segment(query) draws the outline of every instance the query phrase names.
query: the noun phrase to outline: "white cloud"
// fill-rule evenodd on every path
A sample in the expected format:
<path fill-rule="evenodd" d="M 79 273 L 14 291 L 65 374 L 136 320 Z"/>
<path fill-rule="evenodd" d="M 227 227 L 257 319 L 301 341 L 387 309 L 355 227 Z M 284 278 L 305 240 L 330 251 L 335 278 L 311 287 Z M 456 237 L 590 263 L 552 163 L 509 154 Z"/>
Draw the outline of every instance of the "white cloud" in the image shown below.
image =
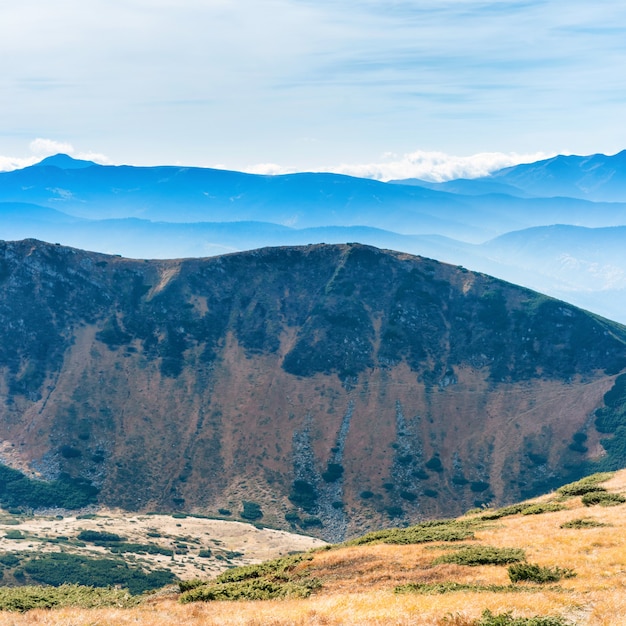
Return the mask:
<path fill-rule="evenodd" d="M 331 172 L 383 181 L 398 179 L 417 178 L 432 182 L 440 182 L 460 178 L 475 178 L 483 176 L 500 169 L 521 163 L 528 163 L 547 158 L 555 155 L 540 152 L 528 154 L 489 152 L 466 156 L 457 156 L 439 152 L 417 151 L 398 156 L 392 153 L 385 153 L 381 162 L 362 164 L 342 164 L 335 166 L 324 166 L 307 169 L 306 171 Z M 259 174 L 283 174 L 296 172 L 296 168 L 272 163 L 262 163 L 247 167 L 244 171 Z"/>
<path fill-rule="evenodd" d="M 61 153 L 70 155 L 74 152 L 74 148 L 70 143 L 57 141 L 43 138 L 37 138 L 29 143 L 29 148 L 33 154 L 43 157 Z"/>

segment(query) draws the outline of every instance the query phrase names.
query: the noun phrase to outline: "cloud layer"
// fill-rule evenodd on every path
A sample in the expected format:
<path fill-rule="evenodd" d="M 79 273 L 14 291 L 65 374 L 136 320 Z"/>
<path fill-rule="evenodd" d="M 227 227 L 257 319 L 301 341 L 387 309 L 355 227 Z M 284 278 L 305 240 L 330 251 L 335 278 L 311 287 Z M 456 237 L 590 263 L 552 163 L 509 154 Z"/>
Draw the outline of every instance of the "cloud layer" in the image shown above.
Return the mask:
<path fill-rule="evenodd" d="M 547 158 L 554 155 L 541 153 L 527 154 L 505 153 L 481 153 L 469 156 L 456 156 L 438 152 L 416 151 L 403 155 L 386 154 L 384 159 L 379 162 L 364 164 L 343 164 L 335 166 L 314 167 L 306 171 L 331 172 L 364 178 L 369 178 L 382 181 L 415 178 L 431 182 L 440 182 L 461 178 L 475 178 L 487 175 L 499 169 L 522 163 L 528 163 Z M 250 173 L 269 174 L 277 174 L 294 173 L 297 169 L 273 164 L 258 164 L 244 169 Z"/>
<path fill-rule="evenodd" d="M 626 64 L 626 5 L 612 0 L 570 0 L 565 11 L 560 3 L 543 0 L 438 0 L 381 2 L 372 0 L 210 0 L 130 0 L 123 2 L 64 0 L 58 3 L 30 0 L 3 8 L 0 24 L 0 99 L 3 117 L 0 151 L 16 155 L 35 137 L 49 137 L 92 148 L 119 163 L 230 163 L 239 170 L 252 163 L 289 163 L 300 170 L 336 163 L 371 163 L 373 177 L 396 176 L 378 155 L 390 150 L 413 172 L 422 156 L 410 157 L 417 147 L 429 154 L 440 151 L 450 155 L 617 152 L 626 145 L 626 127 L 622 123 L 626 91 L 621 75 Z"/>

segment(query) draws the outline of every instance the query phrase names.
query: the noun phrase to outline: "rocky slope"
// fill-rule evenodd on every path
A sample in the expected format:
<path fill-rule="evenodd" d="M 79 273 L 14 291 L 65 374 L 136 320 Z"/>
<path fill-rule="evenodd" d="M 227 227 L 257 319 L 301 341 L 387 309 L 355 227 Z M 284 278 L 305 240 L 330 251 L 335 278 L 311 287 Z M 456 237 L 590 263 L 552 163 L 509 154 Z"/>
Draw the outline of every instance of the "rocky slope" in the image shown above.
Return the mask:
<path fill-rule="evenodd" d="M 504 503 L 537 493 L 601 464 L 606 467 L 626 464 L 621 420 L 625 403 L 626 329 L 563 303 L 489 277 L 426 259 L 354 244 L 268 249 L 207 259 L 160 261 L 129 260 L 26 240 L 0 244 L 0 422 L 0 460 L 30 476 L 85 488 L 103 504 L 134 510 L 226 511 L 282 527 L 299 526 L 333 541 L 376 527 L 429 517 L 455 515 L 480 502 Z M 0 493 L 5 502 L 19 502 L 17 487 Z"/>

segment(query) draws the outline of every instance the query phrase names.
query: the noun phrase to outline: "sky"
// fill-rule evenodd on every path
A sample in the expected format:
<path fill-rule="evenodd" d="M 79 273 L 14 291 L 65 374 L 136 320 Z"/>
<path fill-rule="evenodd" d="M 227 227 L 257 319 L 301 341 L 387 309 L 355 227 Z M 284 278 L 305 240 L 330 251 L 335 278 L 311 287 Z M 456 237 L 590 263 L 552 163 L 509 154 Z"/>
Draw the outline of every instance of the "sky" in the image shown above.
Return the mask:
<path fill-rule="evenodd" d="M 482 175 L 504 166 L 558 154 L 613 154 L 626 148 L 626 4 L 618 0 L 497 0 L 55 0 L 22 0 L 0 7 L 0 171 L 22 167 L 59 151 L 109 164 L 208 166 L 264 173 L 323 170 L 382 179 L 417 177 L 435 180 Z"/>

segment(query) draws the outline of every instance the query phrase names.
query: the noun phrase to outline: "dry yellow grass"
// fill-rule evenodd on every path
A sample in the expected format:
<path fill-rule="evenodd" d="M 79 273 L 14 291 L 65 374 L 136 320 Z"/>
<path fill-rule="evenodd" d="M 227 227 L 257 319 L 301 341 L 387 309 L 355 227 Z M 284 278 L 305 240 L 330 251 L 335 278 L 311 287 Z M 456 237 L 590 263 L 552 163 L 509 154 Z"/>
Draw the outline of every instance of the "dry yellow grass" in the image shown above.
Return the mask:
<path fill-rule="evenodd" d="M 445 564 L 433 565 L 433 560 L 443 552 L 432 545 L 372 545 L 344 547 L 315 553 L 313 560 L 298 565 L 323 581 L 323 587 L 309 599 L 254 602 L 226 602 L 179 604 L 174 593 L 157 595 L 133 609 L 63 610 L 35 610 L 23 615 L 0 613 L 0 625 L 22 626 L 27 624 L 89 626 L 144 624 L 151 626 L 191 625 L 224 626 L 298 626 L 310 624 L 340 625 L 439 626 L 468 626 L 487 609 L 495 613 L 511 612 L 517 616 L 552 615 L 564 617 L 573 624 L 588 626 L 618 626 L 626 623 L 626 505 L 586 508 L 578 497 L 565 501 L 566 510 L 536 515 L 515 515 L 495 520 L 476 532 L 476 539 L 468 543 L 525 549 L 528 562 L 573 569 L 578 575 L 538 590 L 536 586 L 520 584 L 525 590 L 512 593 L 458 591 L 439 595 L 395 594 L 394 587 L 409 582 L 455 582 L 473 584 L 509 585 L 506 566 L 471 567 Z M 593 519 L 607 526 L 577 529 L 562 529 L 561 524 L 584 517 Z M 603 485 L 613 491 L 626 492 L 626 471 L 622 471 Z"/>

